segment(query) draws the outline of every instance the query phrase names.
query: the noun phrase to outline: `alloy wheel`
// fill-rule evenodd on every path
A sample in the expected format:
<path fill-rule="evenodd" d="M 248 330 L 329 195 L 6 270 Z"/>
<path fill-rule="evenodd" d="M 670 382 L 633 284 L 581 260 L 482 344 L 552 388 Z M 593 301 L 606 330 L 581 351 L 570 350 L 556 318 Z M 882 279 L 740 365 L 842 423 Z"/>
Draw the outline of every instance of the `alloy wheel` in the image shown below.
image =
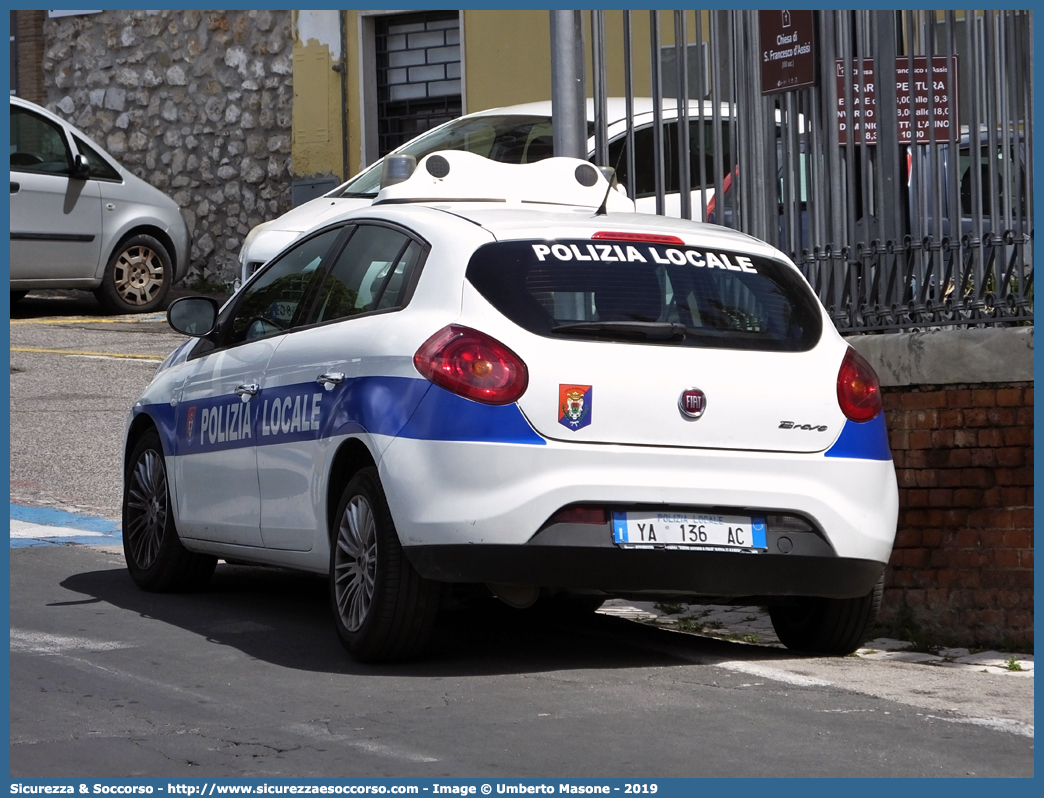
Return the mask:
<path fill-rule="evenodd" d="M 356 494 L 349 502 L 342 517 L 337 537 L 334 561 L 334 592 L 337 611 L 346 629 L 351 632 L 357 632 L 365 622 L 374 597 L 377 563 L 376 523 L 371 505 L 365 497 Z"/>
<path fill-rule="evenodd" d="M 168 505 L 167 481 L 161 455 L 150 449 L 143 452 L 131 472 L 127 503 L 128 515 L 125 533 L 136 565 L 143 570 L 149 569 L 158 555 L 167 521 Z"/>

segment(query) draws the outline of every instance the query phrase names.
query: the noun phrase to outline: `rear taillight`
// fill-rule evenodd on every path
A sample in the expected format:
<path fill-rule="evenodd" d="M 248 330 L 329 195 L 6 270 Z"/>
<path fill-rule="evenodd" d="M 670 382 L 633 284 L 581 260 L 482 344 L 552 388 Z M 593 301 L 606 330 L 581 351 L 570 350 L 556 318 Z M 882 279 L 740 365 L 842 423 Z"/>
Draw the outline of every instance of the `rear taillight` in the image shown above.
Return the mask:
<path fill-rule="evenodd" d="M 528 386 L 528 370 L 524 363 L 515 353 L 488 335 L 460 325 L 449 325 L 430 337 L 418 350 L 414 356 L 414 364 L 421 375 L 442 388 L 475 401 L 495 405 L 510 404 L 522 396 Z"/>
<path fill-rule="evenodd" d="M 850 347 L 841 365 L 837 379 L 837 395 L 840 408 L 846 417 L 852 421 L 860 423 L 870 421 L 882 411 L 882 400 L 879 379 L 871 365 L 854 349 Z"/>

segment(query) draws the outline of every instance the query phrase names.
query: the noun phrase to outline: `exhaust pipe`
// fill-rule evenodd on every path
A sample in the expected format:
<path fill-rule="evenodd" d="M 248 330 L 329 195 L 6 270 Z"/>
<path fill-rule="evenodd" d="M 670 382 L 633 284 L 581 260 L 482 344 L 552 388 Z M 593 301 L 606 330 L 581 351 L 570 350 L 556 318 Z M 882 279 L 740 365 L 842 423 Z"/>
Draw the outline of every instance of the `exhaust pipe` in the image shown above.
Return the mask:
<path fill-rule="evenodd" d="M 519 609 L 524 609 L 532 606 L 538 599 L 540 595 L 540 588 L 535 586 L 487 583 L 487 586 L 497 598 L 512 607 Z"/>

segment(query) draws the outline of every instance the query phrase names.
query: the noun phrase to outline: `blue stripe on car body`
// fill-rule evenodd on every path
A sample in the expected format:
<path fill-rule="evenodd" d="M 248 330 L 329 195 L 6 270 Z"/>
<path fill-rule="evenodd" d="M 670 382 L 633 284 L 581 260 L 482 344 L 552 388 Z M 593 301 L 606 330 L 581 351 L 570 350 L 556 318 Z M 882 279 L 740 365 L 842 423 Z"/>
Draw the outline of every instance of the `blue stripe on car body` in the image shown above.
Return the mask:
<path fill-rule="evenodd" d="M 870 421 L 859 423 L 847 420 L 837 440 L 825 453 L 826 457 L 890 461 L 892 457 L 888 441 L 887 429 L 883 412 Z"/>
<path fill-rule="evenodd" d="M 245 402 L 235 395 L 184 401 L 179 408 L 166 403 L 136 406 L 133 414 L 147 412 L 159 428 L 165 450 L 176 456 L 321 439 L 362 432 L 424 440 L 512 443 L 544 445 L 545 441 L 533 430 L 516 404 L 497 406 L 483 404 L 458 396 L 421 379 L 376 376 L 351 379 L 327 392 L 313 383 L 267 388 Z"/>

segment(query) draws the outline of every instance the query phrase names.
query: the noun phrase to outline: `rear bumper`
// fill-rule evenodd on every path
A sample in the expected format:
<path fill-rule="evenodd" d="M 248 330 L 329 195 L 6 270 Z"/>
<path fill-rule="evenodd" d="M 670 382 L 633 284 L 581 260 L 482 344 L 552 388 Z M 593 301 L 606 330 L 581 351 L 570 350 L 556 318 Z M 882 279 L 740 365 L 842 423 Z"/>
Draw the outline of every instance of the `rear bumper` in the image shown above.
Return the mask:
<path fill-rule="evenodd" d="M 728 508 L 744 515 L 743 508 L 757 509 L 757 514 L 788 513 L 804 517 L 821 533 L 835 557 L 887 563 L 895 535 L 898 510 L 898 493 L 893 462 L 806 454 L 696 450 L 543 442 L 540 446 L 511 443 L 409 439 L 399 436 L 388 443 L 379 462 L 381 477 L 400 539 L 405 548 L 444 546 L 503 546 L 516 551 L 528 545 L 559 509 L 574 503 L 601 505 L 622 510 L 638 506 L 664 508 Z M 793 550 L 792 554 L 819 554 Z"/>
<path fill-rule="evenodd" d="M 885 568 L 882 562 L 849 558 L 663 550 L 637 550 L 612 547 L 468 545 L 414 546 L 404 549 L 410 561 L 423 577 L 446 582 L 485 582 L 597 591 L 613 595 L 671 595 L 729 599 L 743 598 L 760 599 L 794 596 L 812 596 L 828 598 L 854 598 L 868 595 Z"/>

